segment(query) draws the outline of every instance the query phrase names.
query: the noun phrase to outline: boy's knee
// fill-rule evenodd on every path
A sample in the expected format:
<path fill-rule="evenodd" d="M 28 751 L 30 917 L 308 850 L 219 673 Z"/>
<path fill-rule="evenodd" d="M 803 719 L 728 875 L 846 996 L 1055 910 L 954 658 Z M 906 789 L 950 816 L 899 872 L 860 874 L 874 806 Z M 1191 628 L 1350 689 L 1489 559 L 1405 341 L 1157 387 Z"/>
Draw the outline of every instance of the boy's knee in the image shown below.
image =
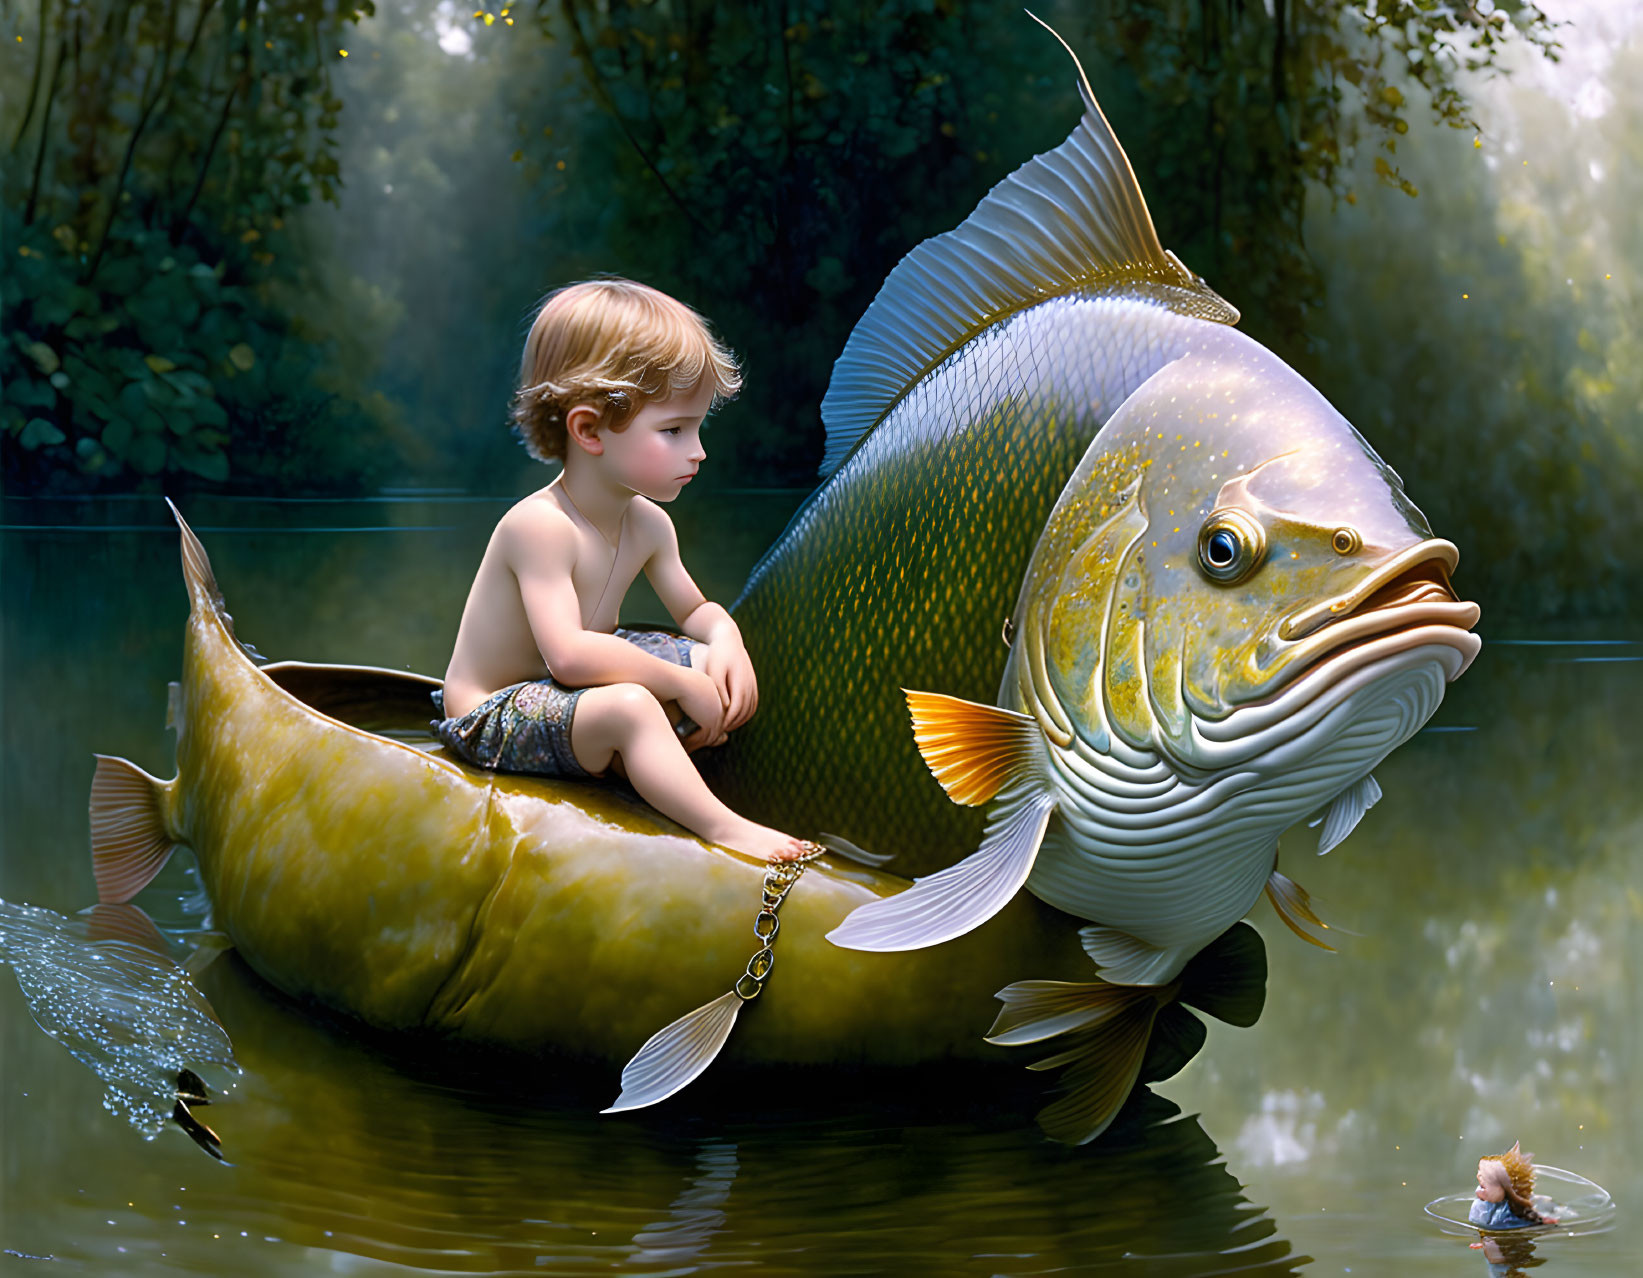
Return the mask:
<path fill-rule="evenodd" d="M 617 683 L 600 689 L 599 700 L 605 713 L 624 725 L 636 727 L 645 725 L 659 718 L 665 718 L 660 704 L 654 695 L 644 686 L 634 683 Z"/>

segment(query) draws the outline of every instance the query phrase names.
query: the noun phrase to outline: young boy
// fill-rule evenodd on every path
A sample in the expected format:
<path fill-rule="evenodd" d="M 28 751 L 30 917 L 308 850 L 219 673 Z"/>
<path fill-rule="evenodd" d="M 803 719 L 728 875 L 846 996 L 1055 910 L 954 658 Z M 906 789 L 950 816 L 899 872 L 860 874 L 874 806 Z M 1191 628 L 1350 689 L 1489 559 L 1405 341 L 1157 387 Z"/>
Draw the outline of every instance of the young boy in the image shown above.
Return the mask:
<path fill-rule="evenodd" d="M 507 510 L 490 540 L 466 603 L 442 693 L 433 694 L 443 718 L 430 726 L 446 746 L 471 764 L 496 770 L 585 779 L 615 768 L 656 809 L 713 842 L 768 860 L 795 859 L 814 846 L 740 817 L 712 796 L 686 751 L 719 744 L 752 715 L 758 702 L 755 676 L 738 628 L 724 608 L 706 600 L 681 563 L 674 527 L 659 504 L 673 500 L 706 458 L 699 434 L 706 413 L 741 387 L 736 362 L 692 309 L 654 289 L 623 279 L 601 279 L 561 288 L 543 303 L 527 339 L 512 417 L 532 457 L 564 463 L 555 481 Z M 620 604 L 641 569 L 685 636 L 617 630 Z"/>

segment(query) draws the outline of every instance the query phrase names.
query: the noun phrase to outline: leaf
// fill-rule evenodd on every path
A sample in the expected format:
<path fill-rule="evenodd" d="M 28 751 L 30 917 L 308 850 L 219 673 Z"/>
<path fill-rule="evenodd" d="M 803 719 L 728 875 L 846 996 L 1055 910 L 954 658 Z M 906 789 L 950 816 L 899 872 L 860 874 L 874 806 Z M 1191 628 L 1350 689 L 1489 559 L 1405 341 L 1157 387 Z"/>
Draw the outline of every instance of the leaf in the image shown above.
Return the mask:
<path fill-rule="evenodd" d="M 178 366 L 174 362 L 162 356 L 150 353 L 144 357 L 144 361 L 151 370 L 157 374 L 170 372 Z"/>
<path fill-rule="evenodd" d="M 5 398 L 8 402 L 25 407 L 43 407 L 55 404 L 56 394 L 47 382 L 24 376 L 7 377 L 5 388 Z"/>
<path fill-rule="evenodd" d="M 201 398 L 189 406 L 199 422 L 204 425 L 215 426 L 227 426 L 227 413 L 215 399 Z"/>
<path fill-rule="evenodd" d="M 232 348 L 228 353 L 228 358 L 235 368 L 243 372 L 249 372 L 255 364 L 256 360 L 255 352 L 249 344 L 242 342 Z"/>
<path fill-rule="evenodd" d="M 36 341 L 24 347 L 24 352 L 32 359 L 43 374 L 50 375 L 58 371 L 61 362 L 57 353 L 48 343 Z"/>
<path fill-rule="evenodd" d="M 63 442 L 66 437 L 63 432 L 50 422 L 42 418 L 37 417 L 29 419 L 21 433 L 19 441 L 24 449 L 33 450 L 43 445 L 51 445 Z"/>
<path fill-rule="evenodd" d="M 172 453 L 182 468 L 205 479 L 215 482 L 223 482 L 228 478 L 229 470 L 228 458 L 221 451 L 203 452 L 183 444 L 175 448 Z"/>
<path fill-rule="evenodd" d="M 166 448 L 163 440 L 152 434 L 146 434 L 136 438 L 131 445 L 126 461 L 141 474 L 154 474 L 163 469 L 166 458 Z"/>
<path fill-rule="evenodd" d="M 121 419 L 111 423 L 101 432 L 101 442 L 108 451 L 116 457 L 124 459 L 133 437 L 133 428 L 128 420 Z"/>

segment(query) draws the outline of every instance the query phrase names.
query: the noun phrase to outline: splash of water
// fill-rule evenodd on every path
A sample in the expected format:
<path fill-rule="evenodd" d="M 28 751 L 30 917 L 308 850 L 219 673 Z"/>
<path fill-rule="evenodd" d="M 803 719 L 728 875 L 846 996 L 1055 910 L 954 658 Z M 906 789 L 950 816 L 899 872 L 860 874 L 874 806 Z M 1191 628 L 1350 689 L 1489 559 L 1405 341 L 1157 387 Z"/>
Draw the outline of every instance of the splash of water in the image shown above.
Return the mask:
<path fill-rule="evenodd" d="M 240 1073 L 228 1035 L 186 969 L 164 954 L 164 940 L 136 907 L 100 907 L 72 918 L 46 909 L 0 900 L 0 959 L 14 971 L 35 1024 L 103 1082 L 105 1109 L 124 1118 L 150 1141 L 170 1122 L 177 1101 L 179 1073 L 186 1069 Z"/>

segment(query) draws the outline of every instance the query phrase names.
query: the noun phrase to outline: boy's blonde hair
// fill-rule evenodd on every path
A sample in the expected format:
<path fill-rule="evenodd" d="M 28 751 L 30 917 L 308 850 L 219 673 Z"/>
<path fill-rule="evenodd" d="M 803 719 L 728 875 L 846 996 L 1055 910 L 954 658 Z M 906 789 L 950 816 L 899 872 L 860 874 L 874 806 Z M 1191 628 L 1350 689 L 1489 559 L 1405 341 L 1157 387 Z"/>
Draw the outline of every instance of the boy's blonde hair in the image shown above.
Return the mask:
<path fill-rule="evenodd" d="M 733 354 L 714 336 L 702 316 L 688 306 L 649 286 L 611 276 L 565 286 L 550 294 L 539 309 L 525 343 L 520 376 L 510 415 L 529 453 L 538 460 L 563 459 L 568 443 L 565 418 L 571 407 L 585 402 L 601 410 L 602 424 L 620 431 L 647 402 L 697 390 L 707 380 L 713 387 L 713 408 L 740 391 L 741 375 Z"/>
<path fill-rule="evenodd" d="M 1481 1161 L 1491 1161 L 1501 1163 L 1509 1177 L 1514 1193 L 1526 1201 L 1530 1200 L 1534 1184 L 1534 1168 L 1531 1154 L 1523 1153 L 1520 1149 L 1520 1142 L 1515 1142 L 1513 1148 L 1498 1156 L 1487 1156 Z"/>

